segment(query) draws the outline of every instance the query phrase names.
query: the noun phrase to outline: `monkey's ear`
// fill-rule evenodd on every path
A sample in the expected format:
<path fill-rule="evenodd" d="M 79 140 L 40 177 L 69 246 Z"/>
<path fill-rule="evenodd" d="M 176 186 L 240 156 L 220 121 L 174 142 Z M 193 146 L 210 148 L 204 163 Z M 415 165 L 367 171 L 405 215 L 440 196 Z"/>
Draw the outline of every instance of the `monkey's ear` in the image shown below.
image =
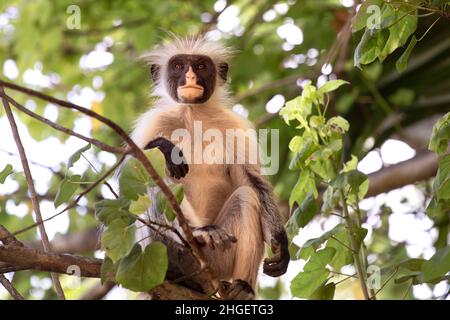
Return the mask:
<path fill-rule="evenodd" d="M 159 80 L 160 74 L 160 66 L 156 64 L 152 64 L 150 70 L 153 81 L 155 81 Z"/>
<path fill-rule="evenodd" d="M 229 67 L 227 63 L 220 63 L 218 66 L 218 73 L 221 78 L 225 81 L 227 80 L 227 76 Z"/>

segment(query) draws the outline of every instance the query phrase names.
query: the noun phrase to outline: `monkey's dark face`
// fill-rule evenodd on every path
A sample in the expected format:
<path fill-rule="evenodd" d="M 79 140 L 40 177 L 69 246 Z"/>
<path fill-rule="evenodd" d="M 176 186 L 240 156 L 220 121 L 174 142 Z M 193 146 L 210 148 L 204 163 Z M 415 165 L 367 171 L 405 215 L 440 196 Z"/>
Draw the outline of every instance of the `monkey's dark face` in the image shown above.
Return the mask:
<path fill-rule="evenodd" d="M 167 87 L 170 95 L 175 101 L 183 103 L 199 104 L 204 103 L 212 96 L 216 87 L 216 82 L 217 72 L 223 80 L 226 80 L 228 65 L 225 63 L 220 64 L 217 70 L 215 64 L 210 57 L 203 55 L 178 54 L 172 57 L 169 61 L 167 67 Z M 159 76 L 159 68 L 152 65 L 152 75 L 154 79 Z"/>
<path fill-rule="evenodd" d="M 204 103 L 210 98 L 214 91 L 216 83 L 216 69 L 212 60 L 208 56 L 180 54 L 172 57 L 168 62 L 167 71 L 167 77 L 169 92 L 170 94 L 176 101 L 184 103 Z"/>

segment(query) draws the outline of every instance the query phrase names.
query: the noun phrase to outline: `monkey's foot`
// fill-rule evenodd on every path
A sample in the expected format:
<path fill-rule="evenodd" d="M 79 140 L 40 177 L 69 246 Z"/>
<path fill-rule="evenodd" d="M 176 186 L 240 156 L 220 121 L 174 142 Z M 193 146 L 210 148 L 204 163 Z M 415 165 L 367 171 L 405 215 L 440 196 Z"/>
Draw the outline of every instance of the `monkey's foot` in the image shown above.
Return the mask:
<path fill-rule="evenodd" d="M 227 232 L 218 226 L 214 225 L 207 225 L 207 226 L 195 228 L 193 230 L 193 236 L 196 241 L 200 246 L 204 246 L 208 245 L 212 249 L 222 249 L 222 250 L 231 248 L 232 243 L 235 243 L 237 240 L 235 236 L 227 233 Z"/>
<path fill-rule="evenodd" d="M 243 280 L 237 279 L 231 283 L 223 281 L 224 288 L 226 297 L 231 300 L 252 300 L 255 298 L 255 294 L 252 288 L 249 284 L 249 283 Z"/>

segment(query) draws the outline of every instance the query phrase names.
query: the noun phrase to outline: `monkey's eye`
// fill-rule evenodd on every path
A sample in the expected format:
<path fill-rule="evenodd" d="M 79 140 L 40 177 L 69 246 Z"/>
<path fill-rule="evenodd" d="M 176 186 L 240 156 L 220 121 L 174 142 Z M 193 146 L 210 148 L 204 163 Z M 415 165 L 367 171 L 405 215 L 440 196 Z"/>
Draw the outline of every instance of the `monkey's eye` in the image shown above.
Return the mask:
<path fill-rule="evenodd" d="M 175 64 L 175 68 L 179 70 L 183 69 L 182 68 L 182 65 L 180 64 Z"/>
<path fill-rule="evenodd" d="M 200 69 L 206 69 L 206 65 L 204 64 L 200 64 L 198 65 L 198 69 L 202 70 Z"/>

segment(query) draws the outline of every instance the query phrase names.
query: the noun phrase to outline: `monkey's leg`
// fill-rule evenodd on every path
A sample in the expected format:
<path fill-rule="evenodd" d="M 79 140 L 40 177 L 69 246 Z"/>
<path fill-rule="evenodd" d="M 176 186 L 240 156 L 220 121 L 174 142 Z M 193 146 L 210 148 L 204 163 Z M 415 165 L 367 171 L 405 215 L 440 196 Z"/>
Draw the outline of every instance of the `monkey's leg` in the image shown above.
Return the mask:
<path fill-rule="evenodd" d="M 234 191 L 224 205 L 213 223 L 236 237 L 237 241 L 230 249 L 222 251 L 207 249 L 208 260 L 213 272 L 219 279 L 226 280 L 232 279 L 233 281 L 229 289 L 229 298 L 240 299 L 251 299 L 255 296 L 253 291 L 255 287 L 258 270 L 264 253 L 264 244 L 261 227 L 259 202 L 257 195 L 252 188 L 245 186 L 241 186 Z"/>

